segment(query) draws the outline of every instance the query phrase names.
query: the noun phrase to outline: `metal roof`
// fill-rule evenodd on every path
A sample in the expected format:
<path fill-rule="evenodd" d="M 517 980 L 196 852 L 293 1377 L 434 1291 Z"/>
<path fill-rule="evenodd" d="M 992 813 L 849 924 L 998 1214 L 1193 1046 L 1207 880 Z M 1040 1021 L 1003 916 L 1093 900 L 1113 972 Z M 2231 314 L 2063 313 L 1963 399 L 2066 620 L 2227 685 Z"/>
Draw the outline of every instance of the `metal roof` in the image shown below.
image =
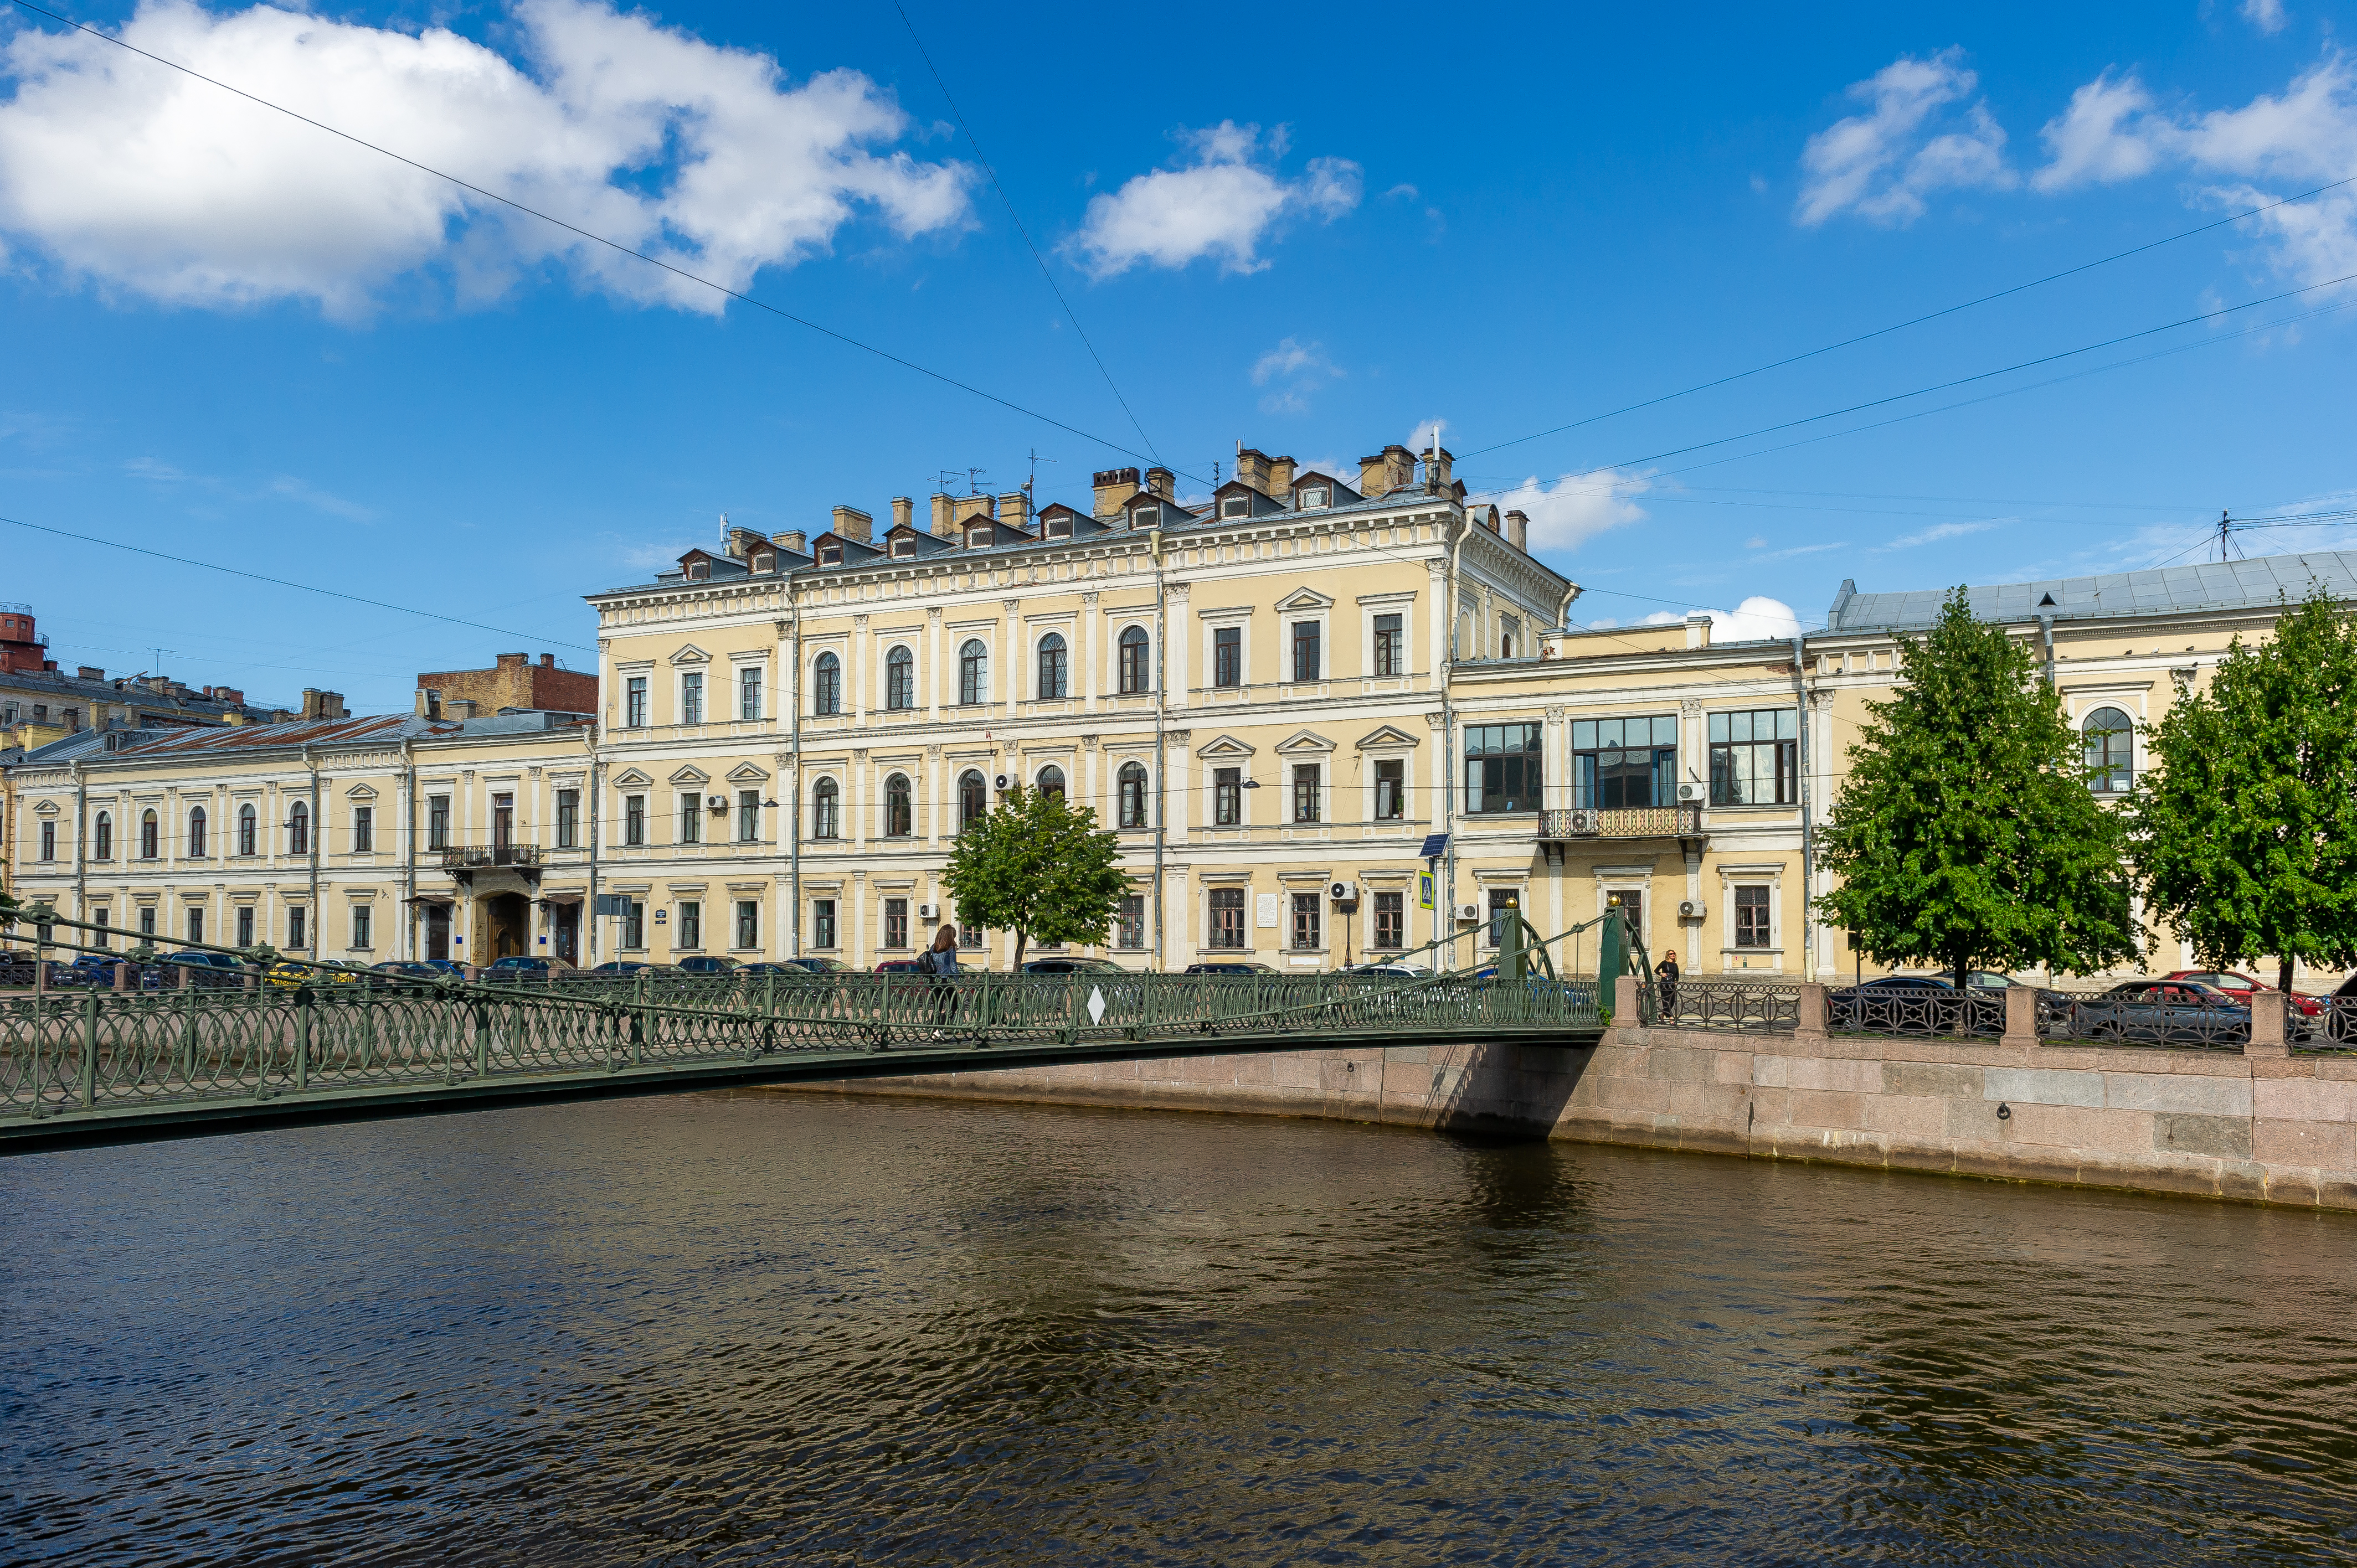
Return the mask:
<path fill-rule="evenodd" d="M 1976 618 L 2013 623 L 2030 622 L 2044 615 L 2065 620 L 2239 609 L 2269 609 L 2303 601 L 2319 584 L 2338 599 L 2357 600 L 2357 552 L 2319 552 L 2149 570 L 1968 587 L 1969 601 Z M 1829 633 L 1922 628 L 1934 623 L 1951 589 L 1859 594 L 1853 580 L 1846 580 L 1827 617 Z"/>

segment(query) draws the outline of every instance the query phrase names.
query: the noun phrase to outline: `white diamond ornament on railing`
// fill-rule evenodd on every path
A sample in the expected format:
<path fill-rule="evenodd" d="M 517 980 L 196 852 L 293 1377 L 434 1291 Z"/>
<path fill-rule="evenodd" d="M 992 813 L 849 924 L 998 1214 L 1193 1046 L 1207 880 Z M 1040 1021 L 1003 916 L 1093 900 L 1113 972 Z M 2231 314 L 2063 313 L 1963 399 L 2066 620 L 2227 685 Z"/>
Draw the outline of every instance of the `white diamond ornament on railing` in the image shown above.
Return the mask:
<path fill-rule="evenodd" d="M 1092 987 L 1087 1005 L 1092 1024 L 1101 1024 L 1106 1009 L 1106 1003 L 1100 987 Z"/>

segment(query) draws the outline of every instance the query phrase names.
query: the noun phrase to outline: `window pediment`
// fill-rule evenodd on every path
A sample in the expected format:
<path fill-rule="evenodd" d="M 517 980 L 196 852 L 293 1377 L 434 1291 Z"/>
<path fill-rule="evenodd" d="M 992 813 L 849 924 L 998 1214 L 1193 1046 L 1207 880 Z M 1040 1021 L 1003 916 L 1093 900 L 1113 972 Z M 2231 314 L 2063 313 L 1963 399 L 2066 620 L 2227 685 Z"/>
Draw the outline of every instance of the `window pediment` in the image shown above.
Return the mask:
<path fill-rule="evenodd" d="M 356 783 L 346 791 L 347 798 L 357 800 L 370 800 L 374 799 L 377 792 L 373 788 L 365 783 Z"/>
<path fill-rule="evenodd" d="M 651 782 L 651 776 L 632 767 L 615 776 L 610 782 L 617 787 L 630 787 L 645 786 Z"/>
<path fill-rule="evenodd" d="M 1337 750 L 1335 743 L 1310 730 L 1302 729 L 1275 745 L 1274 749 L 1281 755 L 1306 754 L 1327 754 Z"/>
<path fill-rule="evenodd" d="M 1204 758 L 1237 758 L 1249 757 L 1254 754 L 1255 748 L 1232 736 L 1222 735 L 1198 749 L 1196 756 Z"/>
<path fill-rule="evenodd" d="M 1418 738 L 1386 723 L 1356 742 L 1356 749 L 1364 750 L 1415 746 L 1419 744 Z"/>
<path fill-rule="evenodd" d="M 710 662 L 710 655 L 694 644 L 687 644 L 670 655 L 669 661 L 675 666 L 692 664 L 705 664 Z"/>
<path fill-rule="evenodd" d="M 755 764 L 747 761 L 729 770 L 725 776 L 727 780 L 740 782 L 756 782 L 766 781 L 770 777 L 769 773 Z"/>
<path fill-rule="evenodd" d="M 1275 607 L 1279 611 L 1291 612 L 1323 609 L 1329 607 L 1335 603 L 1335 599 L 1304 585 L 1297 588 L 1277 601 Z"/>
<path fill-rule="evenodd" d="M 709 775 L 691 765 L 683 767 L 670 775 L 667 781 L 675 784 L 701 784 L 709 781 Z"/>

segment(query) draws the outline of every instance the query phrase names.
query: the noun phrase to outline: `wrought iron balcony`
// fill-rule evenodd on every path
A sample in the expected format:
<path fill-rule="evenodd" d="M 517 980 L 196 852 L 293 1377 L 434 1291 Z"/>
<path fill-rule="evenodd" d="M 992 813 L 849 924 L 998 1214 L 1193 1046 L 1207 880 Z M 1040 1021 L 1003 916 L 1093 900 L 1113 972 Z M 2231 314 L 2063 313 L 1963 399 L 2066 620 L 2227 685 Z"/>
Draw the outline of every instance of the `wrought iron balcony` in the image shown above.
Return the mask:
<path fill-rule="evenodd" d="M 1654 837 L 1698 837 L 1702 835 L 1701 807 L 1694 802 L 1669 805 L 1629 808 L 1556 808 L 1542 811 L 1539 837 L 1542 841 L 1555 842 L 1591 838 L 1625 839 Z"/>
<path fill-rule="evenodd" d="M 539 866 L 542 863 L 543 849 L 538 844 L 511 843 L 486 846 L 447 847 L 440 851 L 442 867 L 446 870 L 456 870 L 508 866 Z"/>

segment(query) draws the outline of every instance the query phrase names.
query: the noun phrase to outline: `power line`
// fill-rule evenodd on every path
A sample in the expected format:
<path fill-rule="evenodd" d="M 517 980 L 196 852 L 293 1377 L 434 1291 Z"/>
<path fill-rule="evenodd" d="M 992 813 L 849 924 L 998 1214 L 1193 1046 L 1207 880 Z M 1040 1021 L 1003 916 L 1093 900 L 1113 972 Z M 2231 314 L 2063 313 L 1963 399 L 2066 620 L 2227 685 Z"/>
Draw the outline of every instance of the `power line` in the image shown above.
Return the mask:
<path fill-rule="evenodd" d="M 1031 238 L 989 159 L 984 152 L 903 5 L 895 0 L 895 6 L 920 53 L 1015 225 L 1042 274 L 1126 415 L 1158 465 L 1163 462 L 1144 427 L 1124 396 Z"/>
<path fill-rule="evenodd" d="M 370 598 L 145 548 L 116 541 L 75 532 L 0 516 L 0 522 L 38 532 L 115 549 L 260 582 L 340 599 L 345 601 L 484 630 L 540 644 L 570 647 L 585 651 L 595 651 L 587 645 L 576 644 Z"/>
<path fill-rule="evenodd" d="M 16 5 L 264 107 L 603 246 L 923 376 L 1127 456 L 1160 460 L 1033 409 L 770 304 L 642 252 L 256 95 L 26 0 L 11 0 Z"/>
<path fill-rule="evenodd" d="M 1759 375 L 1986 304 L 2190 238 L 2357 182 L 2356 175 L 2149 242 L 2025 283 L 1798 354 L 1690 387 L 1467 453 L 1467 458 L 1571 430 Z"/>

